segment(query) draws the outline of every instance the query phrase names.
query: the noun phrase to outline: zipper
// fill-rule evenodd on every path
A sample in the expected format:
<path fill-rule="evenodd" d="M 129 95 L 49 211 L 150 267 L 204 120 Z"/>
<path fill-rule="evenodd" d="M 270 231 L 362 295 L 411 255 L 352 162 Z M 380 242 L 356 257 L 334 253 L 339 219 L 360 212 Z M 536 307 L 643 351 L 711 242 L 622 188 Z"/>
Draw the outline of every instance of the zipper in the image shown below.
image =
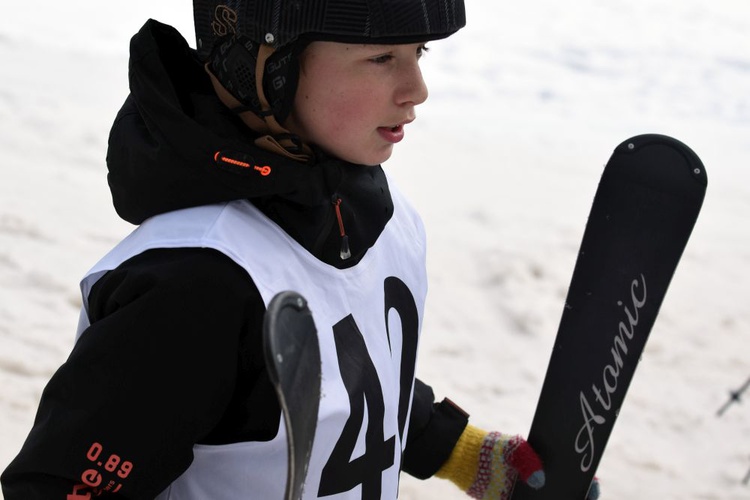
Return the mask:
<path fill-rule="evenodd" d="M 342 202 L 341 198 L 334 194 L 331 201 L 333 205 L 338 223 L 341 240 L 340 256 L 341 260 L 346 260 L 351 257 L 351 253 L 349 245 L 348 235 L 346 233 L 344 226 L 340 207 Z"/>

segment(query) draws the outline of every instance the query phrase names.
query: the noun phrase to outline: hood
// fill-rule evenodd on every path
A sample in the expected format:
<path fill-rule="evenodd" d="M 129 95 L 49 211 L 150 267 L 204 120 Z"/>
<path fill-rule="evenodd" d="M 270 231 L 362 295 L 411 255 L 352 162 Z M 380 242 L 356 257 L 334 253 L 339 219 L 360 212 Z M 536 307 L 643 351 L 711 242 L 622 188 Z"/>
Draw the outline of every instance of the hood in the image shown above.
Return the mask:
<path fill-rule="evenodd" d="M 132 40 L 129 73 L 130 95 L 117 116 L 110 134 L 107 157 L 108 179 L 116 211 L 124 219 L 137 225 L 150 216 L 176 209 L 229 200 L 281 194 L 288 195 L 302 203 L 312 203 L 322 195 L 328 176 L 336 176 L 335 166 L 321 164 L 305 165 L 263 150 L 254 145 L 252 132 L 218 100 L 200 61 L 181 35 L 172 27 L 150 20 Z"/>
<path fill-rule="evenodd" d="M 303 163 L 258 147 L 254 142 L 258 136 L 219 100 L 197 54 L 174 28 L 150 19 L 131 40 L 129 71 L 130 92 L 111 129 L 107 154 L 108 180 L 115 208 L 119 216 L 130 223 L 139 224 L 151 216 L 178 209 L 240 199 L 250 199 L 295 238 L 318 257 L 323 248 L 340 247 L 339 222 L 348 230 L 353 254 L 363 253 L 373 243 L 392 214 L 392 203 L 382 168 L 351 165 L 316 151 L 313 161 Z"/>

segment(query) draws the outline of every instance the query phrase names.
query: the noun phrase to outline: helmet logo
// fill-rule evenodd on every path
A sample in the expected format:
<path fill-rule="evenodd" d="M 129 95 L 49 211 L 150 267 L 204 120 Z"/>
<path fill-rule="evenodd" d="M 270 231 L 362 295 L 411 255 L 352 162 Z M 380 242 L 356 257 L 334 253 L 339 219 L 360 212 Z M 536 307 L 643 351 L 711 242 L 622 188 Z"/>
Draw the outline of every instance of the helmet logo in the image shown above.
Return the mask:
<path fill-rule="evenodd" d="M 266 71 L 269 76 L 272 87 L 277 91 L 282 89 L 287 81 L 283 70 L 292 63 L 292 54 L 290 53 L 276 61 L 270 59 L 267 64 Z M 283 72 L 279 75 L 276 75 L 279 71 Z"/>
<path fill-rule="evenodd" d="M 219 37 L 236 33 L 236 27 L 238 19 L 237 12 L 225 5 L 218 5 L 215 10 L 214 15 L 214 19 L 211 24 L 214 34 Z"/>

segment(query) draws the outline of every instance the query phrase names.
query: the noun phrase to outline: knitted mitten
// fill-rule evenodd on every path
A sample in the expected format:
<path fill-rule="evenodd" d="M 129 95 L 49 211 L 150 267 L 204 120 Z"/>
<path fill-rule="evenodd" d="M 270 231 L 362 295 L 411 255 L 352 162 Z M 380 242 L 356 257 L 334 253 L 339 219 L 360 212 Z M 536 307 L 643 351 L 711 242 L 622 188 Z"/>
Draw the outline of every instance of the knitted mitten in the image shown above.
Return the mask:
<path fill-rule="evenodd" d="M 507 500 L 517 477 L 535 489 L 539 489 L 544 485 L 545 479 L 541 461 L 538 456 L 524 439 L 519 436 L 511 436 L 493 432 L 486 432 L 471 425 L 468 425 L 456 445 L 449 458 L 435 476 L 451 481 L 473 498 L 485 500 Z"/>
<path fill-rule="evenodd" d="M 460 437 L 449 458 L 435 476 L 451 481 L 473 498 L 485 500 L 508 500 L 514 483 L 518 478 L 536 490 L 541 488 L 546 481 L 540 458 L 526 441 L 519 436 L 504 435 L 496 432 L 486 432 L 469 424 Z M 600 484 L 595 476 L 588 492 L 586 500 L 598 500 L 600 493 Z"/>

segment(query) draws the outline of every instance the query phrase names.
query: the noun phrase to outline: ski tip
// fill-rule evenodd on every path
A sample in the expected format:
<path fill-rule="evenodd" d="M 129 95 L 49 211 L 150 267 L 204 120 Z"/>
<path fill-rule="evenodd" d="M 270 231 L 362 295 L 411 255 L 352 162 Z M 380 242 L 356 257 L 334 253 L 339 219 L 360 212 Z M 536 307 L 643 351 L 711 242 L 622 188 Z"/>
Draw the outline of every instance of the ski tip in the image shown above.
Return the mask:
<path fill-rule="evenodd" d="M 263 330 L 264 355 L 266 360 L 268 371 L 272 382 L 279 383 L 283 374 L 289 375 L 291 368 L 299 365 L 300 359 L 304 358 L 309 360 L 312 365 L 320 367 L 320 358 L 317 334 L 313 318 L 306 299 L 297 292 L 289 291 L 279 292 L 269 303 L 264 319 Z M 286 363 L 290 368 L 282 368 Z M 297 373 L 293 369 L 290 373 Z"/>
<path fill-rule="evenodd" d="M 307 300 L 299 293 L 292 291 L 283 291 L 273 297 L 269 304 L 268 309 L 272 313 L 275 311 L 280 310 L 286 307 L 290 307 L 300 312 L 307 309 Z"/>
<path fill-rule="evenodd" d="M 705 167 L 699 157 L 691 148 L 681 141 L 673 137 L 667 135 L 651 133 L 634 136 L 624 141 L 615 148 L 615 154 L 628 154 L 641 153 L 646 147 L 659 146 L 673 150 L 683 157 L 687 165 L 689 171 L 693 178 L 705 187 L 707 184 L 707 175 Z"/>

